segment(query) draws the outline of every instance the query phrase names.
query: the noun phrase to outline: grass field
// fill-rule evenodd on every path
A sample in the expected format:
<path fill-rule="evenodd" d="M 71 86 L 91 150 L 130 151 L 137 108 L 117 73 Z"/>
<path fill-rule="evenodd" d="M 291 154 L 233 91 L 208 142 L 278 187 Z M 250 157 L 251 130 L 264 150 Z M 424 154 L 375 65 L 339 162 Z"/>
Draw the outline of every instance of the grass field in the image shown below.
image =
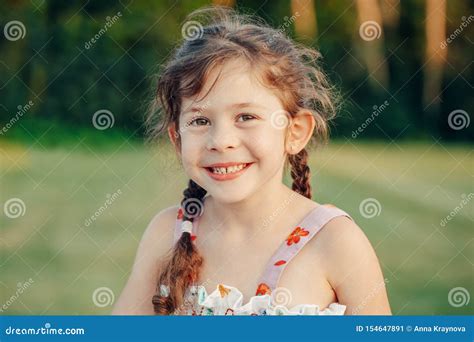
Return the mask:
<path fill-rule="evenodd" d="M 19 213 L 2 211 L 1 220 L 0 309 L 6 314 L 109 314 L 111 302 L 118 297 L 128 276 L 139 239 L 150 219 L 161 209 L 178 203 L 187 180 L 175 159 L 170 147 L 165 145 L 153 149 L 126 142 L 114 147 L 96 149 L 83 141 L 69 148 L 44 149 L 39 143 L 29 148 L 4 143 L 0 145 L 1 203 L 4 208 L 9 199 L 20 198 Z M 468 298 L 474 291 L 473 204 L 470 200 L 474 191 L 474 162 L 472 146 L 445 146 L 436 141 L 424 143 L 355 143 L 351 140 L 331 143 L 327 148 L 313 152 L 311 159 L 313 174 L 314 200 L 323 203 L 332 203 L 349 212 L 366 233 L 376 250 L 382 265 L 393 313 L 402 315 L 415 314 L 473 314 L 473 304 Z M 380 204 L 375 217 L 371 218 L 358 207 L 368 197 Z M 93 294 L 101 287 L 109 288 L 99 300 Z M 109 199 L 111 203 L 103 212 L 98 210 Z M 94 213 L 98 213 L 96 221 L 86 222 Z M 450 221 L 443 225 L 441 221 L 451 213 Z"/>

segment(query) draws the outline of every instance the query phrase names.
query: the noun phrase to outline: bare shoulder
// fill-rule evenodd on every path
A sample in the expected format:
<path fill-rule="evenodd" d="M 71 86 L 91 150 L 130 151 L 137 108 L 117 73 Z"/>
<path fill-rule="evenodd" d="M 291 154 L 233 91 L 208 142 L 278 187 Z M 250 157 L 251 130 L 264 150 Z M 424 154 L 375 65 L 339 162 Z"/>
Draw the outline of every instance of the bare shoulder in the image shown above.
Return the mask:
<path fill-rule="evenodd" d="M 176 221 L 179 205 L 175 205 L 162 210 L 153 217 L 150 222 L 143 235 L 142 239 L 144 242 L 152 240 L 155 246 L 171 247 L 174 234 L 174 229 Z"/>
<path fill-rule="evenodd" d="M 318 250 L 324 255 L 323 262 L 327 280 L 335 291 L 339 302 L 347 306 L 347 314 L 387 314 L 391 313 L 385 286 L 388 280 L 384 278 L 376 252 L 363 230 L 352 220 L 345 216 L 339 216 L 330 220 L 318 234 Z"/>
<path fill-rule="evenodd" d="M 366 235 L 356 222 L 345 216 L 339 216 L 330 220 L 318 234 L 318 238 L 316 240 L 319 245 L 318 250 L 325 254 L 326 269 L 331 270 L 328 274 L 328 278 L 333 283 L 341 278 L 348 268 L 353 268 L 355 263 L 366 258 L 376 258 L 374 249 Z"/>
<path fill-rule="evenodd" d="M 140 241 L 136 254 L 133 266 L 128 280 L 120 296 L 113 309 L 113 314 L 153 314 L 153 307 L 151 303 L 151 299 L 155 292 L 157 279 L 159 272 L 160 259 L 171 249 L 173 243 L 175 222 L 177 213 L 179 206 L 174 206 L 162 210 L 154 216 L 146 228 Z"/>
<path fill-rule="evenodd" d="M 139 244 L 133 270 L 140 267 L 145 266 L 145 267 L 152 263 L 156 265 L 161 257 L 165 255 L 167 251 L 172 248 L 174 236 L 177 213 L 179 206 L 175 205 L 162 210 L 153 217 L 145 230 Z"/>
<path fill-rule="evenodd" d="M 356 222 L 346 216 L 338 216 L 328 221 L 318 234 L 318 239 L 323 240 L 326 245 L 331 245 L 332 249 L 338 248 L 338 245 L 350 243 L 352 245 L 356 244 L 355 247 L 366 247 L 369 241 L 366 235 Z"/>

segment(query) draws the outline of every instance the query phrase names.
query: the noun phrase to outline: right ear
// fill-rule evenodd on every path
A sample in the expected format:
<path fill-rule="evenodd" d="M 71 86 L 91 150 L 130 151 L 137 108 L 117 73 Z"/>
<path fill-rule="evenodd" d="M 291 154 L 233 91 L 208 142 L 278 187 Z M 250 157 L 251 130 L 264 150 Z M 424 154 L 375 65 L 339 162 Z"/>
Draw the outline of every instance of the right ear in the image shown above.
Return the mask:
<path fill-rule="evenodd" d="M 175 149 L 177 154 L 179 155 L 181 154 L 178 138 L 179 140 L 179 134 L 176 130 L 174 122 L 173 124 L 168 125 L 168 130 L 167 128 L 169 138 Z"/>

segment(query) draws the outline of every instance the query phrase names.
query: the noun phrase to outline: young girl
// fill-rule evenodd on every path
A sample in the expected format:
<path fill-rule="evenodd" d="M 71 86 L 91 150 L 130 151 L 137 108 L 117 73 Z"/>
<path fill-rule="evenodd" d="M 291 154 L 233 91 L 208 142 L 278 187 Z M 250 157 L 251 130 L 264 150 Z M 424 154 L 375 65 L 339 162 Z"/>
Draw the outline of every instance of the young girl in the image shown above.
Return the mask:
<path fill-rule="evenodd" d="M 113 314 L 268 315 L 301 315 L 390 314 L 384 279 L 374 250 L 364 234 L 347 213 L 331 205 L 323 205 L 312 201 L 307 146 L 313 136 L 324 139 L 327 133 L 327 122 L 334 113 L 333 97 L 325 76 L 315 63 L 319 57 L 319 52 L 298 45 L 278 31 L 228 9 L 203 9 L 190 15 L 195 28 L 190 37 L 183 30 L 184 40 L 160 74 L 156 98 L 164 118 L 161 125 L 153 126 L 158 133 L 166 128 L 189 180 L 181 205 L 166 209 L 157 214 L 146 230 L 139 246 L 132 273 L 114 309 Z M 289 165 L 293 182 L 291 190 L 283 182 L 283 176 Z"/>

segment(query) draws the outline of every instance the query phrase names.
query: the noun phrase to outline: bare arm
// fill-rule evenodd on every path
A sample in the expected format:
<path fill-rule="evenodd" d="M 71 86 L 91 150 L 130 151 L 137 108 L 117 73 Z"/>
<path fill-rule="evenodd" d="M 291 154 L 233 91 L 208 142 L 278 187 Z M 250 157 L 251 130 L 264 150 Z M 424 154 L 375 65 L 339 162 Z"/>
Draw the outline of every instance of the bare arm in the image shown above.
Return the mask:
<path fill-rule="evenodd" d="M 327 242 L 330 246 L 327 264 L 327 277 L 329 282 L 335 290 L 339 303 L 346 305 L 346 315 L 392 315 L 385 286 L 387 281 L 383 276 L 378 259 L 372 246 L 366 236 L 357 224 L 345 217 L 339 217 L 330 221 L 321 233 L 326 233 Z"/>
<path fill-rule="evenodd" d="M 178 207 L 170 207 L 157 214 L 152 220 L 146 229 L 139 244 L 134 263 L 131 273 L 125 287 L 115 305 L 112 312 L 113 315 L 154 315 L 152 298 L 155 293 L 158 273 L 158 266 L 160 258 L 172 247 L 175 221 Z"/>

